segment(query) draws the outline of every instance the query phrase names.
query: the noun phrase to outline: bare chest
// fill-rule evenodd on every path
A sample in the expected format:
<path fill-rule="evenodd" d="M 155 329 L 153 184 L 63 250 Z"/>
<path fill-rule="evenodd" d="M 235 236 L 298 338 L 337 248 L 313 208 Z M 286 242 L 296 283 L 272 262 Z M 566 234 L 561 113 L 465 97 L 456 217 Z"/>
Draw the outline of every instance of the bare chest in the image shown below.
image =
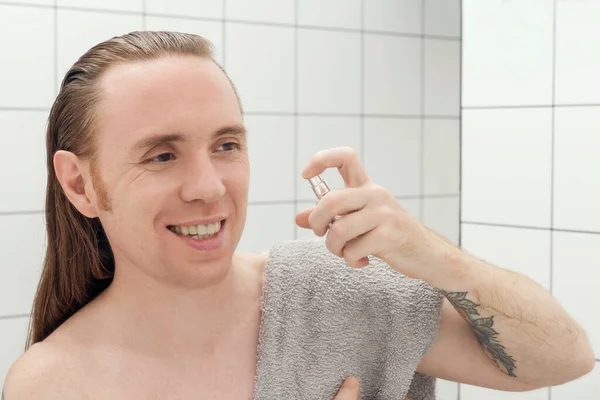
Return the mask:
<path fill-rule="evenodd" d="M 185 366 L 179 365 L 158 365 L 152 362 L 144 363 L 131 363 L 109 370 L 86 371 L 87 378 L 81 380 L 78 390 L 73 390 L 72 393 L 79 393 L 72 398 L 82 399 L 141 400 L 154 400 L 231 399 L 248 400 L 252 399 L 256 367 L 254 354 L 240 355 L 236 358 L 222 357 L 206 363 L 199 362 Z M 88 396 L 82 397 L 83 392 Z"/>

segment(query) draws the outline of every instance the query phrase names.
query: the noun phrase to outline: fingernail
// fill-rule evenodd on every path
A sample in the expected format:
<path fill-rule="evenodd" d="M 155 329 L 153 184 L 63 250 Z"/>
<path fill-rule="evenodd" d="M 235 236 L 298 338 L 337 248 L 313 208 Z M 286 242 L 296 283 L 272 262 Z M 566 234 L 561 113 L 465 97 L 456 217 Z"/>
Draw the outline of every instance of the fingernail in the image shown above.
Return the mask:
<path fill-rule="evenodd" d="M 348 388 L 353 389 L 357 388 L 358 384 L 358 380 L 355 377 L 351 376 L 346 379 L 345 384 Z"/>

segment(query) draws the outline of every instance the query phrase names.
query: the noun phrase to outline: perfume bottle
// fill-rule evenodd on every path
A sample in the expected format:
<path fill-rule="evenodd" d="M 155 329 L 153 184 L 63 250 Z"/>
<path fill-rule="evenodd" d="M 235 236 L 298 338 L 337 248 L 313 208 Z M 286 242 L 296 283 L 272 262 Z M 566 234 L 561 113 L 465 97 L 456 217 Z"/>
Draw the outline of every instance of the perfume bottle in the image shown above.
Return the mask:
<path fill-rule="evenodd" d="M 330 189 L 326 182 L 318 175 L 309 179 L 309 182 L 313 191 L 317 198 L 317 205 L 321 199 L 328 193 L 330 192 Z M 331 228 L 331 224 L 335 222 L 338 219 L 342 217 L 338 216 L 334 216 L 334 217 L 329 224 L 329 228 Z"/>

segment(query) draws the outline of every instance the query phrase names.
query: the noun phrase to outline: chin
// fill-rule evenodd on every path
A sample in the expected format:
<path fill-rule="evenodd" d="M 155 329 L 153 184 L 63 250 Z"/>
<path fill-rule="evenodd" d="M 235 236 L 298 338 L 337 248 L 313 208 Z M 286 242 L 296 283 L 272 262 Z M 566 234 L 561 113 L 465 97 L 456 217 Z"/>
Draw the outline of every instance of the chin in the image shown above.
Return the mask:
<path fill-rule="evenodd" d="M 216 259 L 184 264 L 179 263 L 171 270 L 175 277 L 177 287 L 178 286 L 190 288 L 200 288 L 218 285 L 226 279 L 231 269 L 231 255 L 220 257 Z"/>

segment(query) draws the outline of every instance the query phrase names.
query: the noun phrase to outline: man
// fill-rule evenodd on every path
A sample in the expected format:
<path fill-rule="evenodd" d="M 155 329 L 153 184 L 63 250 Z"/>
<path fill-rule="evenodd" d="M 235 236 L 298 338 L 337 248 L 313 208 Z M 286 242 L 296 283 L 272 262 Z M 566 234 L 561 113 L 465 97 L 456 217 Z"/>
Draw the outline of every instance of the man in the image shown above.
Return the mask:
<path fill-rule="evenodd" d="M 6 400 L 33 399 L 135 399 L 248 398 L 252 397 L 260 316 L 260 302 L 265 256 L 235 252 L 244 227 L 248 196 L 249 164 L 246 133 L 239 101 L 229 79 L 200 46 L 198 37 L 164 33 L 138 32 L 96 47 L 68 73 L 52 113 L 49 128 L 50 183 L 47 208 L 51 247 L 34 313 L 33 345 L 12 367 L 5 384 Z M 338 168 L 348 188 L 329 193 L 314 209 L 303 211 L 295 218 L 298 225 L 326 237 L 327 248 L 356 268 L 363 267 L 368 254 L 380 257 L 399 273 L 428 282 L 446 295 L 437 339 L 416 370 L 430 376 L 503 390 L 522 391 L 567 382 L 591 371 L 595 359 L 583 331 L 544 289 L 526 277 L 470 257 L 411 218 L 386 190 L 372 183 L 352 149 L 336 148 L 317 153 L 302 173 L 308 179 L 328 168 Z M 350 377 L 337 398 L 358 398 L 357 381 Z M 94 293 L 103 273 L 111 278 L 105 288 Z M 327 232 L 328 224 L 335 215 L 343 216 Z M 75 245 L 60 242 L 71 236 Z M 76 242 L 78 235 L 93 243 Z M 74 295 L 81 288 L 87 295 Z"/>

